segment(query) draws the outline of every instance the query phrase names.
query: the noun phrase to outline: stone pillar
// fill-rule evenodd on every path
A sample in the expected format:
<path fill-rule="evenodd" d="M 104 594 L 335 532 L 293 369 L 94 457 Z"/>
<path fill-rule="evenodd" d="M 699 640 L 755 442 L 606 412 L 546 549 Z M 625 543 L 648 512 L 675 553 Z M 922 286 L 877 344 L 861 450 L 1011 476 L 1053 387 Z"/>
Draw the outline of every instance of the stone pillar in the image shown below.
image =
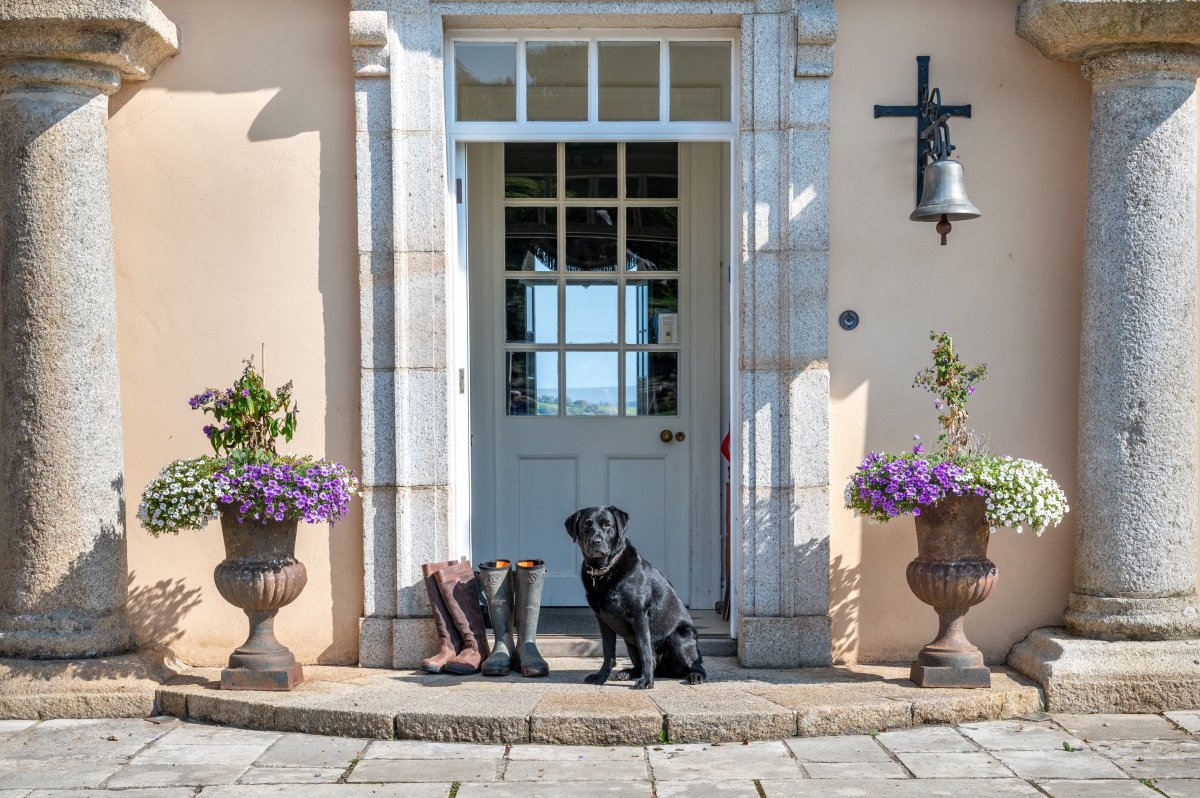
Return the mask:
<path fill-rule="evenodd" d="M 832 0 L 802 0 L 781 13 L 750 13 L 742 17 L 741 166 L 741 229 L 739 375 L 742 415 L 732 421 L 741 429 L 740 529 L 741 533 L 738 650 L 741 663 L 748 667 L 828 666 L 832 657 L 829 611 L 829 504 L 828 239 L 829 101 L 837 18 Z"/>
<path fill-rule="evenodd" d="M 150 3 L 29 1 L 6 5 L 0 15 L 0 656 L 39 658 L 89 657 L 126 650 L 134 643 L 125 612 L 127 578 L 123 454 L 116 344 L 115 278 L 107 156 L 108 98 L 123 78 L 143 79 L 177 48 L 175 27 Z"/>
<path fill-rule="evenodd" d="M 1196 230 L 1197 110 L 1195 92 L 1200 66 L 1200 23 L 1184 0 L 1085 2 L 1081 0 L 1026 0 L 1018 13 L 1018 33 L 1051 59 L 1079 61 L 1093 86 L 1085 257 L 1079 424 L 1079 492 L 1073 503 L 1078 516 L 1073 588 L 1066 613 L 1066 630 L 1038 630 L 1013 650 L 1009 663 L 1043 683 L 1051 709 L 1071 711 L 1148 711 L 1196 705 L 1200 698 L 1200 667 L 1194 654 L 1200 629 L 1196 595 L 1197 450 L 1197 261 Z"/>

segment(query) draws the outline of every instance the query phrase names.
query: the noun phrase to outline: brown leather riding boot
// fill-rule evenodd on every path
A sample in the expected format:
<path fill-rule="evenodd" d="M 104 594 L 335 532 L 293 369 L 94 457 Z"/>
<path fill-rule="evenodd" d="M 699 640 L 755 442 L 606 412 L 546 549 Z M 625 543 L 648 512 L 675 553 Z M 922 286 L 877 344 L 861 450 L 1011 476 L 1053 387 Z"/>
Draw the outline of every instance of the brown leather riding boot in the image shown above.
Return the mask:
<path fill-rule="evenodd" d="M 434 578 L 436 572 L 455 564 L 455 561 L 427 563 L 420 567 L 429 598 L 435 626 L 439 639 L 439 650 L 435 655 L 422 661 L 422 669 L 431 673 L 441 673 L 445 664 L 456 656 L 462 644 L 462 639 L 452 619 L 440 590 Z"/>
<path fill-rule="evenodd" d="M 466 675 L 478 672 L 482 662 L 488 655 L 489 651 L 484 622 L 480 605 L 478 581 L 469 562 L 456 563 L 434 573 L 433 577 L 438 586 L 454 624 L 462 638 L 462 647 L 458 655 L 443 665 L 443 672 L 459 675 Z"/>

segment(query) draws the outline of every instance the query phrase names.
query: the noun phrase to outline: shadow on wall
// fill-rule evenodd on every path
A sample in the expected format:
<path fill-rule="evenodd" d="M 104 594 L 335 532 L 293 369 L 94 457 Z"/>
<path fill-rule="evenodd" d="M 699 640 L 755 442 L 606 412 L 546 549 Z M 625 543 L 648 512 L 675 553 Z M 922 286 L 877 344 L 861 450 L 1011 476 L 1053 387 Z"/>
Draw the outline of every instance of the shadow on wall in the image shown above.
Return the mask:
<path fill-rule="evenodd" d="M 859 568 L 855 566 L 847 567 L 843 555 L 836 555 L 830 565 L 830 605 L 832 648 L 833 662 L 840 662 L 855 655 L 859 646 L 859 605 L 858 600 L 861 577 Z"/>
<path fill-rule="evenodd" d="M 357 251 L 354 235 L 354 95 L 352 57 L 346 28 L 350 2 L 266 0 L 248 4 L 234 0 L 212 0 L 198 6 L 185 0 L 158 0 L 157 5 L 180 27 L 184 43 L 180 55 L 166 62 L 150 83 L 132 85 L 115 96 L 109 112 L 114 116 L 144 87 L 194 93 L 249 94 L 277 88 L 245 132 L 248 142 L 267 142 L 316 132 L 319 144 L 317 288 L 321 295 L 325 391 L 325 456 L 345 460 L 352 469 L 361 474 L 358 386 L 360 381 Z M 356 507 L 351 516 L 329 534 L 332 642 L 318 657 L 318 662 L 343 663 L 357 653 L 357 620 L 362 614 L 362 572 L 361 535 L 354 545 L 339 545 L 338 538 L 361 527 Z M 192 595 L 192 591 L 169 593 L 184 587 L 169 580 L 140 590 L 147 605 Z M 260 323 L 278 326 L 296 325 L 265 313 Z M 279 170 L 310 168 L 300 161 L 280 160 Z M 260 336 L 269 343 L 277 334 L 264 328 Z M 258 186 L 268 196 L 271 186 Z M 229 166 L 212 164 L 219 171 Z"/>
<path fill-rule="evenodd" d="M 189 588 L 184 580 L 163 579 L 151 585 L 136 585 L 136 572 L 131 572 L 129 579 L 130 586 L 127 609 L 139 646 L 158 644 L 169 647 L 181 639 L 184 633 L 180 627 L 187 614 L 200 604 L 200 587 Z"/>

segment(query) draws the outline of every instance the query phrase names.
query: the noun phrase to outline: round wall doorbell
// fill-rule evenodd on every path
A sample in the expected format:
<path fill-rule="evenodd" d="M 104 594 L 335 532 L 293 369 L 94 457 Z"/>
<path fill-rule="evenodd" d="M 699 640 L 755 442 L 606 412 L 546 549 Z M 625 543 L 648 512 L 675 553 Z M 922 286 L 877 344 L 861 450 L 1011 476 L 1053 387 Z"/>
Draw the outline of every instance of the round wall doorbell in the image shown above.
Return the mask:
<path fill-rule="evenodd" d="M 853 310 L 844 310 L 839 317 L 839 323 L 842 329 L 849 331 L 855 329 L 859 323 L 859 315 Z"/>

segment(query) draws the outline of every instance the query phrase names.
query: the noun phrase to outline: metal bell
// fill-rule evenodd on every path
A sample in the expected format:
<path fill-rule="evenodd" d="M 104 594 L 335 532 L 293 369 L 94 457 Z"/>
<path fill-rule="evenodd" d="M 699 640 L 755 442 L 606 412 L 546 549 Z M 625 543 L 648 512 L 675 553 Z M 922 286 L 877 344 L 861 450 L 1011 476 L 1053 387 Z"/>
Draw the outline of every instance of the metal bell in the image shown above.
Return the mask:
<path fill-rule="evenodd" d="M 942 237 L 941 243 L 946 245 L 946 238 L 951 228 L 950 222 L 981 217 L 981 212 L 968 198 L 963 180 L 964 170 L 960 162 L 943 157 L 930 163 L 925 169 L 921 200 L 910 216 L 910 221 L 938 222 L 937 231 Z"/>

